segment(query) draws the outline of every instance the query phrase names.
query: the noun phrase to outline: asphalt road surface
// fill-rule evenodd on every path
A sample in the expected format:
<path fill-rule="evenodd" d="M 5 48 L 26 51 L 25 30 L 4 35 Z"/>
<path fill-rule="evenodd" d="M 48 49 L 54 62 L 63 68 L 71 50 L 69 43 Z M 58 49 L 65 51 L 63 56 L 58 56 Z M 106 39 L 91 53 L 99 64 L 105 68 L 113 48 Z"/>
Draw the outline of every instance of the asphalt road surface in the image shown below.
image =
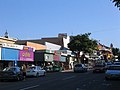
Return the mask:
<path fill-rule="evenodd" d="M 89 71 L 85 73 L 76 73 L 69 71 L 71 72 L 57 72 L 47 73 L 46 76 L 42 77 L 37 77 L 39 78 L 33 77 L 26 78 L 26 80 L 24 81 L 10 81 L 0 82 L 0 90 L 120 90 L 120 80 L 112 80 L 106 81 L 104 77 L 105 77 L 105 74 L 103 73 L 97 73 L 95 74 L 91 72 L 93 71 Z"/>

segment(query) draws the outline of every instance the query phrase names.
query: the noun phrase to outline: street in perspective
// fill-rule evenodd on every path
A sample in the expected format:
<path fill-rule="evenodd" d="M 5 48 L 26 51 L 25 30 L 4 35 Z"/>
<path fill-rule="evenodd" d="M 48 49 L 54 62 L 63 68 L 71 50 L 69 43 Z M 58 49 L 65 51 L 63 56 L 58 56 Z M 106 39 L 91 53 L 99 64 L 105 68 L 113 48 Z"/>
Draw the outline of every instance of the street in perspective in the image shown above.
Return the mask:
<path fill-rule="evenodd" d="M 0 90 L 118 90 L 120 87 L 119 82 L 120 84 L 120 81 L 118 80 L 106 80 L 105 78 L 105 74 L 103 73 L 93 73 L 92 70 L 87 71 L 89 72 L 81 73 L 75 73 L 71 70 L 67 70 L 69 71 L 55 72 L 51 72 L 46 74 L 46 76 L 42 76 L 35 78 L 37 77 L 29 77 L 25 79 L 27 80 L 23 81 L 16 81 L 18 82 L 14 81 L 0 82 Z"/>
<path fill-rule="evenodd" d="M 0 90 L 120 90 L 120 42 L 119 38 L 120 34 L 120 0 L 0 0 L 0 62 Z"/>

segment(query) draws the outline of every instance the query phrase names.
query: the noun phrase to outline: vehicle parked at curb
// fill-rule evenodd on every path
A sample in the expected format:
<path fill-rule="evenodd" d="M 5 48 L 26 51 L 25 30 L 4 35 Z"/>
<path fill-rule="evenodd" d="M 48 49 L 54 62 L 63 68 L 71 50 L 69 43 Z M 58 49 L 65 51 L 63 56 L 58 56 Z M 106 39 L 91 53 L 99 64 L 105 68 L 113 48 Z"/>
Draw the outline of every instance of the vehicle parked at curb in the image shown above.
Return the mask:
<path fill-rule="evenodd" d="M 107 70 L 109 67 L 110 66 L 114 63 L 111 62 L 107 62 L 106 65 Z"/>
<path fill-rule="evenodd" d="M 46 75 L 46 71 L 42 68 L 39 66 L 29 66 L 29 67 L 26 72 L 26 76 L 34 76 L 38 77 L 41 76 L 45 76 Z"/>
<path fill-rule="evenodd" d="M 87 72 L 87 67 L 83 64 L 76 64 L 74 67 L 74 72 Z"/>
<path fill-rule="evenodd" d="M 17 81 L 22 80 L 25 79 L 23 77 L 23 73 L 21 69 L 19 68 L 21 67 L 17 67 L 11 66 L 13 67 L 7 67 L 1 71 L 0 72 L 0 81 L 9 80 L 19 80 Z"/>
<path fill-rule="evenodd" d="M 57 72 L 61 71 L 61 67 L 56 65 L 53 66 L 53 71 L 56 72 Z"/>
<path fill-rule="evenodd" d="M 120 79 L 120 65 L 113 65 L 109 66 L 109 67 L 106 72 L 105 74 L 107 74 L 105 76 L 106 80 L 113 79 Z"/>
<path fill-rule="evenodd" d="M 47 71 L 45 72 L 53 72 L 53 66 L 51 65 L 50 66 L 46 66 L 43 68 Z"/>
<path fill-rule="evenodd" d="M 120 62 L 115 62 L 112 64 L 116 65 L 120 65 Z"/>
<path fill-rule="evenodd" d="M 102 73 L 106 73 L 105 72 L 107 68 L 108 67 L 104 64 L 96 64 L 93 68 L 93 73 L 100 73 L 98 72 Z"/>

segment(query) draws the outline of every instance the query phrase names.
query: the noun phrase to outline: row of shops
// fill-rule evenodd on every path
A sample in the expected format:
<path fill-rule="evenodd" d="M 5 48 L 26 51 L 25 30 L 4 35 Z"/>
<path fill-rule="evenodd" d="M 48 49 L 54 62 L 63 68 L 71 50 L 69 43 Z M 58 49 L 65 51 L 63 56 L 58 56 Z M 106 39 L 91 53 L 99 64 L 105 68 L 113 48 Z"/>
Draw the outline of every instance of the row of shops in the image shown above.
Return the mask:
<path fill-rule="evenodd" d="M 62 55 L 60 52 L 59 54 L 55 52 L 58 52 L 55 50 L 51 52 L 50 50 L 35 50 L 34 48 L 22 45 L 9 44 L 5 44 L 5 43 L 1 45 L 0 50 L 0 70 L 1 70 L 6 67 L 13 66 L 17 66 L 21 67 L 23 63 L 27 65 L 33 65 L 31 64 L 38 65 L 39 65 L 43 67 L 53 65 L 51 66 L 56 66 L 54 65 L 61 67 L 65 68 L 63 69 L 67 69 L 71 68 L 70 64 L 70 60 L 72 62 L 74 58 L 75 57 L 72 57 L 69 55 L 70 56 L 66 55 Z"/>
<path fill-rule="evenodd" d="M 9 66 L 16 66 L 21 64 L 18 62 L 33 62 L 34 60 L 34 53 L 33 48 L 23 46 L 19 45 L 10 46 L 12 44 L 4 44 L 6 43 L 2 44 L 2 47 L 0 47 L 0 69 L 2 69 Z M 5 46 L 8 45 L 9 45 L 9 46 Z"/>

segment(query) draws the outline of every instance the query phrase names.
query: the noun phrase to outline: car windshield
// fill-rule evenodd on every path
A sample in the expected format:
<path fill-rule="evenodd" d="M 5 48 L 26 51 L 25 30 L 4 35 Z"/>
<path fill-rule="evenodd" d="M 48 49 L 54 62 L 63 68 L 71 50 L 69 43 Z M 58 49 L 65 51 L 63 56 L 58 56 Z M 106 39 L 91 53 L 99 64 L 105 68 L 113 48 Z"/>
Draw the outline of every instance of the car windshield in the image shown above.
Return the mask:
<path fill-rule="evenodd" d="M 120 70 L 120 66 L 111 66 L 107 69 L 110 70 Z"/>
<path fill-rule="evenodd" d="M 11 68 L 7 67 L 8 68 L 3 69 L 3 71 L 15 71 L 15 68 Z"/>

